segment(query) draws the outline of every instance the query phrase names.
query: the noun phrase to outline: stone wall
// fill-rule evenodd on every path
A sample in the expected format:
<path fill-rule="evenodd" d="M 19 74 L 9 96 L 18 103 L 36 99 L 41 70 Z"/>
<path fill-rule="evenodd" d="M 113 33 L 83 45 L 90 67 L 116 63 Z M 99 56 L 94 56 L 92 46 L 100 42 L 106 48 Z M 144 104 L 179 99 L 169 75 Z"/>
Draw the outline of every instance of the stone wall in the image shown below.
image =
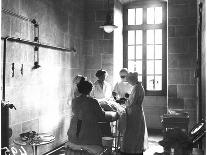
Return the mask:
<path fill-rule="evenodd" d="M 194 77 L 194 73 L 196 65 L 197 43 L 197 0 L 169 0 L 168 3 L 168 107 L 174 109 L 183 109 L 188 112 L 189 112 L 190 116 L 190 123 L 189 127 L 191 128 L 196 121 L 196 81 Z"/>
<path fill-rule="evenodd" d="M 106 80 L 112 84 L 113 74 L 113 33 L 108 34 L 103 31 L 103 29 L 100 29 L 99 26 L 103 25 L 104 22 L 106 17 L 107 9 L 108 11 L 107 4 L 108 4 L 107 0 L 87 0 L 85 4 L 85 19 L 84 17 L 85 27 L 84 43 L 85 59 L 86 63 L 85 66 L 86 68 L 85 73 L 88 78 L 93 82 L 97 81 L 96 80 L 95 74 L 97 70 L 101 68 L 107 70 L 109 76 Z M 110 1 L 109 7 L 113 10 L 114 2 Z"/>
<path fill-rule="evenodd" d="M 74 0 L 76 1 L 61 0 L 57 1 L 53 0 L 14 0 L 2 0 L 2 8 L 11 10 L 13 12 L 31 19 L 35 18 L 38 21 L 40 29 L 40 41 L 51 45 L 69 48 L 73 47 L 78 51 L 75 53 L 67 52 L 45 48 L 39 48 L 39 62 L 41 66 L 39 69 L 33 70 L 32 69 L 34 61 L 34 47 L 22 43 L 8 42 L 7 47 L 6 72 L 6 99 L 16 106 L 17 110 L 10 110 L 9 117 L 9 126 L 13 129 L 13 134 L 10 140 L 10 145 L 14 147 L 13 139 L 21 133 L 33 130 L 37 132 L 45 132 L 55 135 L 56 139 L 53 143 L 39 147 L 38 148 L 38 154 L 42 154 L 62 144 L 67 140 L 67 132 L 70 121 L 70 106 L 67 104 L 68 94 L 71 87 L 72 78 L 77 74 L 84 74 L 84 65 L 83 44 L 84 26 L 83 22 L 84 18 L 84 0 Z M 2 32 L 1 36 L 12 36 L 33 41 L 34 37 L 33 32 L 33 25 L 29 22 L 7 14 L 2 13 Z M 28 154 L 31 154 L 31 147 L 25 147 Z M 14 77 L 12 77 L 12 63 L 14 63 Z M 21 65 L 23 65 L 23 76 L 20 71 Z"/>

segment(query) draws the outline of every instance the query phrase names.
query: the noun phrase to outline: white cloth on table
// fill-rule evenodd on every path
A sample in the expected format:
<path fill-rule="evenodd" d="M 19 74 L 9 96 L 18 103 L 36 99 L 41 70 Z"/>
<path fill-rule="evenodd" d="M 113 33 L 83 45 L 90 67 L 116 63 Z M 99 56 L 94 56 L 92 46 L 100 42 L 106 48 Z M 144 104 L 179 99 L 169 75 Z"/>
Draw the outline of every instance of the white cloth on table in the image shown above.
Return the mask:
<path fill-rule="evenodd" d="M 100 106 L 105 110 L 108 111 L 114 111 L 118 112 L 119 116 L 120 115 L 125 111 L 125 107 L 114 101 L 114 99 L 99 99 L 98 101 Z"/>

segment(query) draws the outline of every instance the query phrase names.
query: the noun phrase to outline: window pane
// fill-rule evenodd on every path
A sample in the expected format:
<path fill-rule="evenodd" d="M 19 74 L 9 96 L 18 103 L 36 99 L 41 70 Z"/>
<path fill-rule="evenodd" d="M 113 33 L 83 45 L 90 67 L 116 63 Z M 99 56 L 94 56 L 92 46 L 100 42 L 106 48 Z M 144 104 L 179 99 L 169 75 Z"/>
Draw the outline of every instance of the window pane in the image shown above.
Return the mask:
<path fill-rule="evenodd" d="M 154 74 L 154 61 L 152 60 L 148 60 L 147 63 L 147 74 Z"/>
<path fill-rule="evenodd" d="M 151 8 L 147 8 L 147 24 L 154 24 L 154 8 L 153 7 Z"/>
<path fill-rule="evenodd" d="M 135 70 L 135 62 L 133 61 L 128 61 L 128 68 L 129 72 L 134 72 Z"/>
<path fill-rule="evenodd" d="M 142 46 L 136 46 L 136 59 L 142 59 Z"/>
<path fill-rule="evenodd" d="M 162 29 L 155 29 L 155 44 L 162 44 Z"/>
<path fill-rule="evenodd" d="M 162 76 L 155 76 L 155 90 L 162 90 Z"/>
<path fill-rule="evenodd" d="M 138 75 L 138 81 L 141 82 L 142 82 L 142 75 Z"/>
<path fill-rule="evenodd" d="M 128 25 L 135 25 L 135 9 L 128 9 Z"/>
<path fill-rule="evenodd" d="M 154 30 L 147 30 L 147 44 L 154 44 Z"/>
<path fill-rule="evenodd" d="M 134 45 L 135 43 L 135 31 L 128 31 L 128 45 Z"/>
<path fill-rule="evenodd" d="M 143 8 L 137 8 L 136 11 L 136 25 L 141 25 L 143 21 Z"/>
<path fill-rule="evenodd" d="M 155 74 L 162 74 L 162 60 L 155 60 Z"/>
<path fill-rule="evenodd" d="M 159 24 L 162 23 L 162 7 L 155 7 L 155 24 Z"/>
<path fill-rule="evenodd" d="M 142 30 L 136 30 L 136 44 L 142 44 Z"/>
<path fill-rule="evenodd" d="M 128 59 L 135 59 L 135 46 L 128 46 Z"/>
<path fill-rule="evenodd" d="M 154 76 L 147 76 L 147 90 L 154 90 Z"/>
<path fill-rule="evenodd" d="M 136 61 L 136 72 L 138 72 L 138 74 L 142 74 L 142 61 Z"/>
<path fill-rule="evenodd" d="M 162 45 L 155 45 L 155 59 L 162 59 Z"/>
<path fill-rule="evenodd" d="M 154 59 L 154 45 L 147 45 L 147 59 Z"/>

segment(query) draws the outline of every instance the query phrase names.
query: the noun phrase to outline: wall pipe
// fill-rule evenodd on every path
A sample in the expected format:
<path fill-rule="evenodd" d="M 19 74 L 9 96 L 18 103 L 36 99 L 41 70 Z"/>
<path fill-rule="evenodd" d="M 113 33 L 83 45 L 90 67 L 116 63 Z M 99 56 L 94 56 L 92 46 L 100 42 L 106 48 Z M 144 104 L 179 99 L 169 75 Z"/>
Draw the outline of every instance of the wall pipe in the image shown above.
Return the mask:
<path fill-rule="evenodd" d="M 6 74 L 5 76 L 6 72 L 6 51 L 7 39 L 9 38 L 5 37 L 4 39 L 3 54 L 3 73 L 2 77 L 3 75 L 2 84 L 2 92 L 1 109 L 1 137 L 2 135 L 1 140 L 1 148 L 6 147 L 10 146 L 9 145 L 9 133 L 8 135 L 9 129 L 9 110 L 7 106 L 5 105 L 7 105 L 5 99 L 5 82 Z"/>
<path fill-rule="evenodd" d="M 77 51 L 73 48 L 68 49 L 70 48 L 64 48 L 56 46 L 54 46 L 47 44 L 39 42 L 32 41 L 18 38 L 13 37 L 1 37 L 2 41 L 3 40 L 6 38 L 7 38 L 8 41 L 17 42 L 27 44 L 41 47 L 48 48 L 56 50 L 59 50 L 69 52 L 75 52 Z"/>
<path fill-rule="evenodd" d="M 8 14 L 21 19 L 23 20 L 32 22 L 33 19 L 28 18 L 13 12 L 10 10 L 2 8 L 2 12 L 6 14 Z"/>

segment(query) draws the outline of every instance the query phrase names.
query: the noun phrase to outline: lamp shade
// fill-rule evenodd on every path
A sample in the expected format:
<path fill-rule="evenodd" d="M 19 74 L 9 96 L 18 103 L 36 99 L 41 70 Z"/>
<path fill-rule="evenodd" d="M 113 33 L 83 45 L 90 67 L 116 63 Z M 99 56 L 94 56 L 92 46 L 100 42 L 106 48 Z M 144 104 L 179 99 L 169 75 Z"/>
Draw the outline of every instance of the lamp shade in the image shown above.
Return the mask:
<path fill-rule="evenodd" d="M 105 29 L 103 30 L 107 33 L 109 33 L 113 32 L 114 29 L 119 27 L 115 26 L 117 25 L 113 25 L 112 14 L 108 8 L 108 10 L 106 15 L 106 19 L 104 24 L 99 27 L 100 28 Z"/>
<path fill-rule="evenodd" d="M 103 25 L 99 27 L 102 28 L 103 28 L 106 33 L 109 33 L 113 32 L 114 29 L 118 27 L 114 25 Z"/>

